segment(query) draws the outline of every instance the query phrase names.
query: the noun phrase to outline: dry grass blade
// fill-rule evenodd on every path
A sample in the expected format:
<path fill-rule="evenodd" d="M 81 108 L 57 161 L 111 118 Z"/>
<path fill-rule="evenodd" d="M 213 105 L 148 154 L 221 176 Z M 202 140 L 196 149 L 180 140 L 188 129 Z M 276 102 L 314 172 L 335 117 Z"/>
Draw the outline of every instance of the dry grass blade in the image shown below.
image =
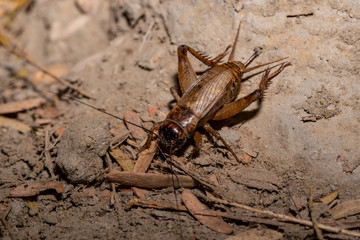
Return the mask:
<path fill-rule="evenodd" d="M 91 95 L 80 89 L 72 85 L 72 84 L 65 80 L 56 76 L 43 67 L 34 60 L 31 59 L 28 54 L 13 41 L 12 42 L 11 44 L 8 39 L 9 38 L 13 39 L 12 38 L 5 30 L 1 28 L 0 31 L 0 44 L 11 53 L 25 61 L 27 63 L 39 70 L 45 74 L 51 77 L 60 83 L 61 83 L 73 90 L 86 97 L 92 99 L 94 99 Z"/>

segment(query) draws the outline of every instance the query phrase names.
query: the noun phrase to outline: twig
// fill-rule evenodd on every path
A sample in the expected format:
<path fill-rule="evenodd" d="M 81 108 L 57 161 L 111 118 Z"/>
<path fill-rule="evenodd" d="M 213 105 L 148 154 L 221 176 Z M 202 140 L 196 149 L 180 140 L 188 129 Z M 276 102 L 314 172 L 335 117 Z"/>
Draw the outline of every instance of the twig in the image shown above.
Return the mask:
<path fill-rule="evenodd" d="M 176 167 L 183 171 L 188 175 L 197 181 L 206 188 L 208 188 L 213 193 L 218 196 L 221 196 L 221 190 L 215 185 L 211 182 L 206 179 L 205 179 L 198 174 L 186 168 L 177 158 L 178 157 L 173 156 L 171 165 L 172 164 Z"/>
<path fill-rule="evenodd" d="M 267 210 L 262 210 L 251 207 L 246 205 L 233 202 L 231 202 L 214 197 L 209 196 L 210 199 L 215 202 L 243 209 L 260 214 L 262 214 L 280 219 L 282 221 L 301 224 L 306 226 L 313 227 L 313 223 L 311 221 L 299 219 L 282 214 L 275 213 Z M 340 233 L 351 236 L 360 237 L 360 232 L 347 230 L 340 228 L 328 226 L 324 224 L 318 223 L 318 227 L 323 230 L 330 232 L 336 233 Z"/>
<path fill-rule="evenodd" d="M 151 173 L 127 172 L 113 171 L 105 175 L 105 178 L 109 180 L 120 184 L 126 186 L 130 186 L 142 188 L 151 188 L 155 189 L 160 188 L 171 187 L 180 188 L 178 187 L 192 188 L 196 186 L 197 184 L 195 180 L 189 176 L 181 175 L 178 176 L 178 181 L 176 181 L 174 185 L 172 180 L 173 176 L 169 174 Z"/>
<path fill-rule="evenodd" d="M 307 16 L 312 16 L 314 14 L 313 11 L 307 11 L 307 12 L 296 14 L 290 14 L 286 16 L 289 18 L 304 16 L 306 17 Z"/>
<path fill-rule="evenodd" d="M 323 240 L 325 238 L 323 238 L 321 230 L 319 228 L 317 220 L 315 214 L 313 210 L 314 205 L 313 200 L 312 188 L 310 188 L 309 191 L 309 203 L 308 201 L 310 215 L 312 223 L 313 223 L 313 227 L 316 235 L 319 240 Z"/>
<path fill-rule="evenodd" d="M 53 177 L 54 175 L 53 168 L 54 170 L 54 164 L 53 164 L 50 152 L 51 148 L 50 147 L 50 139 L 49 132 L 46 128 L 45 133 L 45 148 L 44 152 L 45 160 L 45 165 L 49 171 L 50 175 L 50 177 Z"/>
<path fill-rule="evenodd" d="M 6 218 L 10 211 L 11 211 L 11 207 L 7 207 L 9 208 L 6 210 L 4 214 L 0 214 L 0 219 L 3 224 L 8 231 L 11 239 L 16 239 L 14 233 L 13 233 L 11 225 L 7 222 Z"/>
<path fill-rule="evenodd" d="M 289 226 L 289 223 L 278 222 L 273 220 L 248 216 L 230 214 L 226 212 L 217 211 L 213 210 L 198 210 L 194 211 L 194 215 L 200 215 L 226 218 L 243 222 L 252 222 L 259 223 L 271 226 L 285 227 Z M 188 209 L 183 205 L 179 205 L 163 202 L 158 202 L 140 199 L 131 199 L 126 205 L 125 210 L 130 210 L 130 208 L 135 207 L 154 208 L 160 210 L 172 210 L 179 211 L 188 212 Z"/>
<path fill-rule="evenodd" d="M 147 31 L 144 36 L 141 44 L 138 50 L 138 52 L 141 52 L 142 49 L 149 37 L 149 34 L 150 36 L 152 30 L 155 23 L 153 20 L 150 24 L 148 29 L 147 30 Z"/>
<path fill-rule="evenodd" d="M 114 205 L 115 201 L 115 197 L 114 197 L 116 193 L 115 183 L 113 182 L 111 182 L 111 190 L 112 188 L 111 197 L 111 204 Z M 108 152 L 106 152 L 106 162 L 111 173 L 112 169 L 112 166 L 111 159 Z"/>
<path fill-rule="evenodd" d="M 95 98 L 91 96 L 91 95 L 82 90 L 77 87 L 73 86 L 72 84 L 65 80 L 56 76 L 38 64 L 33 60 L 29 57 L 29 56 L 24 50 L 14 43 L 10 47 L 10 43 L 7 43 L 1 42 L 1 45 L 11 53 L 16 56 L 22 59 L 27 63 L 31 65 L 39 70 L 45 74 L 53 78 L 57 81 L 72 89 L 82 95 L 88 98 L 93 99 Z M 0 28 L 0 36 L 5 36 L 9 34 L 4 34 L 4 30 Z"/>

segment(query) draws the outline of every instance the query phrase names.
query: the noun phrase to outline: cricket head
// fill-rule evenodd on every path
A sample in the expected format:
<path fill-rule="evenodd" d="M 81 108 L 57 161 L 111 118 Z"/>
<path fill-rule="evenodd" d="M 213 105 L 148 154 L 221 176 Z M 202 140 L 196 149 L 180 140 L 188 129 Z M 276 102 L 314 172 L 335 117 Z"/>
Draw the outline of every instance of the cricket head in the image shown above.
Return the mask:
<path fill-rule="evenodd" d="M 163 144 L 173 150 L 179 148 L 184 145 L 187 140 L 187 136 L 184 130 L 179 124 L 174 121 L 170 121 L 166 120 L 168 121 L 163 122 L 159 128 L 159 134 L 162 145 Z"/>

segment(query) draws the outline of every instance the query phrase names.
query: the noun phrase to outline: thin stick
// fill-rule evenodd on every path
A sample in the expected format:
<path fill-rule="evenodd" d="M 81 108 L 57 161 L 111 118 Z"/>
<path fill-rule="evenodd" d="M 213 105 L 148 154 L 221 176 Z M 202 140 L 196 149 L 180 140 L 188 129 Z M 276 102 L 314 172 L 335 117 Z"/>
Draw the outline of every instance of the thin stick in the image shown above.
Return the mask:
<path fill-rule="evenodd" d="M 47 128 L 45 131 L 45 148 L 44 152 L 45 160 L 45 164 L 50 173 L 50 177 L 53 177 L 54 175 L 53 168 L 54 170 L 54 165 L 51 157 L 50 150 L 51 150 L 50 145 L 50 140 L 49 131 Z"/>
<path fill-rule="evenodd" d="M 324 238 L 320 229 L 319 228 L 318 223 L 313 210 L 314 205 L 313 200 L 312 188 L 310 188 L 309 191 L 309 203 L 308 201 L 310 215 L 312 223 L 313 223 L 314 233 L 315 231 L 316 237 L 320 240 L 324 240 Z"/>
<path fill-rule="evenodd" d="M 11 209 L 11 207 L 8 207 L 8 208 L 4 214 L 0 214 L 0 219 L 3 224 L 8 231 L 9 233 L 10 238 L 12 239 L 16 239 L 14 233 L 13 233 L 11 225 L 7 222 L 6 218 Z"/>
<path fill-rule="evenodd" d="M 156 22 L 152 21 L 149 26 L 149 27 L 146 32 L 144 36 L 141 44 L 138 50 L 138 52 L 142 52 L 141 51 L 147 40 L 148 40 L 152 30 L 155 23 Z"/>
<path fill-rule="evenodd" d="M 113 206 L 115 202 L 115 198 L 114 197 L 116 193 L 115 183 L 113 182 L 111 182 L 111 190 L 112 188 L 111 197 L 111 203 Z M 112 166 L 111 159 L 108 152 L 106 152 L 106 162 L 111 173 L 112 169 Z"/>
<path fill-rule="evenodd" d="M 245 222 L 254 222 L 269 225 L 271 226 L 286 227 L 290 225 L 289 223 L 278 222 L 274 220 L 254 217 L 250 216 L 238 215 L 230 214 L 226 212 L 217 211 L 213 210 L 197 210 L 193 211 L 194 215 L 201 215 L 206 216 L 221 217 L 234 220 Z M 173 210 L 177 211 L 188 212 L 188 209 L 183 205 L 177 205 L 165 202 L 158 202 L 141 199 L 131 199 L 126 205 L 125 209 L 128 210 L 133 207 L 153 208 L 161 210 Z"/>
<path fill-rule="evenodd" d="M 142 188 L 156 189 L 161 188 L 171 187 L 173 186 L 176 188 L 182 187 L 187 188 L 192 188 L 197 185 L 196 181 L 192 178 L 188 176 L 184 175 L 179 175 L 178 178 L 179 182 L 175 182 L 175 185 L 173 185 L 172 179 L 172 175 L 168 174 L 152 173 L 128 172 L 113 171 L 105 175 L 105 178 L 109 180 L 120 184 L 124 186 L 132 186 Z"/>
<path fill-rule="evenodd" d="M 307 226 L 312 227 L 313 227 L 313 223 L 311 221 L 299 219 L 282 214 L 275 213 L 267 210 L 262 210 L 251 207 L 246 205 L 233 202 L 228 202 L 230 201 L 220 199 L 215 197 L 209 196 L 209 200 L 210 199 L 215 202 L 243 209 L 260 214 L 262 214 L 280 219 L 282 221 L 296 223 Z M 360 237 L 360 232 L 347 230 L 340 228 L 328 226 L 324 224 L 319 223 L 318 226 L 321 229 L 330 232 L 336 233 L 340 233 L 351 236 Z"/>
<path fill-rule="evenodd" d="M 307 11 L 307 12 L 296 14 L 290 14 L 286 16 L 289 18 L 304 16 L 306 17 L 307 16 L 312 16 L 314 13 L 311 11 Z"/>
<path fill-rule="evenodd" d="M 27 63 L 31 65 L 39 70 L 45 74 L 53 78 L 57 81 L 72 89 L 82 95 L 88 98 L 93 99 L 95 98 L 91 96 L 91 95 L 80 89 L 74 86 L 70 83 L 67 81 L 56 76 L 38 64 L 33 60 L 29 57 L 29 56 L 24 50 L 14 43 L 13 42 L 12 47 L 10 44 L 6 44 L 2 42 L 2 44 L 1 45 L 11 53 L 16 56 L 22 59 Z M 3 29 L 0 29 L 0 37 L 2 34 L 2 36 L 6 35 Z"/>

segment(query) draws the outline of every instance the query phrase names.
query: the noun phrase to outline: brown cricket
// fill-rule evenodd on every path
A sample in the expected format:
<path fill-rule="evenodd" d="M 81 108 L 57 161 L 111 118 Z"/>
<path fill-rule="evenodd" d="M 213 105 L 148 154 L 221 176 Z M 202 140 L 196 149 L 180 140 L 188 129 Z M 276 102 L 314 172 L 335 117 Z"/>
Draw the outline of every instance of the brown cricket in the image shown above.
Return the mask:
<path fill-rule="evenodd" d="M 238 161 L 240 161 L 231 147 L 209 123 L 212 120 L 223 120 L 235 116 L 246 108 L 252 103 L 261 98 L 271 79 L 278 75 L 286 67 L 292 64 L 289 62 L 283 62 L 277 70 L 271 73 L 269 68 L 267 68 L 261 79 L 258 89 L 247 95 L 235 101 L 241 89 L 241 81 L 244 73 L 283 60 L 281 59 L 252 67 L 248 67 L 254 59 L 260 55 L 257 51 L 244 63 L 233 60 L 236 43 L 238 39 L 241 24 L 240 22 L 229 58 L 226 63 L 220 64 L 221 59 L 226 55 L 230 46 L 221 54 L 212 59 L 207 58 L 187 45 L 180 45 L 177 50 L 178 58 L 178 75 L 181 94 L 179 94 L 174 88 L 169 89 L 177 102 L 177 106 L 169 112 L 165 120 L 155 125 L 149 133 L 148 139 L 143 149 L 147 148 L 152 140 L 157 137 L 156 141 L 167 148 L 171 153 L 180 148 L 190 139 L 193 138 L 197 149 L 201 148 L 201 136 L 198 130 L 200 127 L 204 129 L 213 136 L 219 139 Z M 190 53 L 210 68 L 198 77 L 190 63 L 187 54 Z"/>

